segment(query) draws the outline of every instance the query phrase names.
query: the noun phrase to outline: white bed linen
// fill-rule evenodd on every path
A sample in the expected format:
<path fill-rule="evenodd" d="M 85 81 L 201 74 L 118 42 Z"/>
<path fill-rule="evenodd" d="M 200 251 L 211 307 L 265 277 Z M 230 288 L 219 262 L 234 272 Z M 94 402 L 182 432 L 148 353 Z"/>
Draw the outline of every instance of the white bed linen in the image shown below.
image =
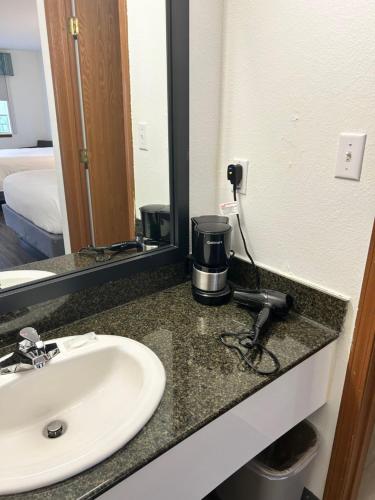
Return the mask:
<path fill-rule="evenodd" d="M 58 195 L 58 190 L 57 179 L 55 170 L 50 170 L 37 170 L 20 172 L 7 176 L 4 182 L 4 189 L 5 201 L 10 208 L 32 222 L 37 226 L 51 233 L 58 234 L 62 234 L 62 220 Z"/>
<path fill-rule="evenodd" d="M 12 149 L 0 149 L 0 191 L 3 191 L 3 181 L 7 176 L 20 171 L 28 170 L 51 169 L 55 167 L 55 162 L 53 150 L 53 147 L 48 147 L 46 148 L 34 148 Z"/>

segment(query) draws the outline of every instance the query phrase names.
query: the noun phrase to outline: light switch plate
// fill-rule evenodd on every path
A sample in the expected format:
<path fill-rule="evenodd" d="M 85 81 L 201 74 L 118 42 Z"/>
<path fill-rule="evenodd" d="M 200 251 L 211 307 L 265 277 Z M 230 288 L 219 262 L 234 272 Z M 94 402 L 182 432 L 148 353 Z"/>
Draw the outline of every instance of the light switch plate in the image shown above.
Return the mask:
<path fill-rule="evenodd" d="M 356 180 L 360 180 L 361 172 L 366 140 L 366 133 L 340 133 L 338 155 L 337 160 L 335 177 Z"/>
<path fill-rule="evenodd" d="M 232 164 L 238 164 L 242 165 L 243 170 L 243 174 L 241 182 L 238 188 L 238 193 L 245 195 L 247 191 L 247 180 L 248 174 L 249 160 L 245 159 L 234 159 Z"/>

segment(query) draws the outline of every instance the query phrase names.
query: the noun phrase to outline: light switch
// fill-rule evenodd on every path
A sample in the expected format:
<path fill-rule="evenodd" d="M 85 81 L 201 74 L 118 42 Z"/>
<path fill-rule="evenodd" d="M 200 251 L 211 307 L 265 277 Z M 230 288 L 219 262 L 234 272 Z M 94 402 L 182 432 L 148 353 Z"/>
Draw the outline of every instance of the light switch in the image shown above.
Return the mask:
<path fill-rule="evenodd" d="M 366 134 L 362 133 L 342 133 L 340 136 L 338 154 L 335 177 L 340 178 L 345 178 L 355 180 L 359 180 L 361 175 L 362 165 L 366 140 Z"/>

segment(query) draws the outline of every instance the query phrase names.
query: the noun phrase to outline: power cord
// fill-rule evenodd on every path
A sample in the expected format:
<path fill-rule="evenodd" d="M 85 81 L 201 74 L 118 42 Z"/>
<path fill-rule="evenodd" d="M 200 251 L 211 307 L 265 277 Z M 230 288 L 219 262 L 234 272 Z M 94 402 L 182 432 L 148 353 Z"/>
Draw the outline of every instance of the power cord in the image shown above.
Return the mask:
<path fill-rule="evenodd" d="M 247 366 L 257 374 L 262 375 L 271 375 L 277 373 L 280 369 L 280 363 L 276 355 L 265 347 L 259 340 L 260 328 L 257 328 L 257 320 L 252 327 L 247 331 L 238 333 L 226 332 L 220 335 L 220 340 L 226 347 L 236 351 Z M 227 177 L 233 186 L 233 199 L 237 202 L 237 191 L 242 179 L 242 165 L 228 165 Z M 256 291 L 260 291 L 260 275 L 259 270 L 254 261 L 248 249 L 245 237 L 243 232 L 239 213 L 236 216 L 245 252 L 251 263 L 254 271 L 256 283 Z M 264 355 L 268 356 L 273 366 L 269 369 L 263 369 L 259 367 Z"/>
<path fill-rule="evenodd" d="M 90 246 L 80 249 L 78 253 L 81 255 L 89 256 L 93 256 L 96 262 L 107 262 L 120 253 L 133 249 L 140 251 L 143 249 L 142 243 L 139 238 L 135 240 L 133 240 L 116 243 L 108 246 Z"/>
<path fill-rule="evenodd" d="M 237 193 L 238 187 L 242 179 L 242 165 L 238 164 L 238 165 L 228 165 L 227 177 L 233 186 L 233 197 L 234 201 L 237 201 Z M 240 216 L 237 212 L 236 216 L 244 248 L 245 252 L 251 263 L 254 271 L 256 283 L 256 289 L 259 290 L 260 288 L 260 275 L 259 270 L 254 261 L 248 249 L 245 237 L 242 228 Z"/>
<path fill-rule="evenodd" d="M 277 373 L 280 369 L 280 362 L 274 353 L 269 350 L 260 342 L 255 339 L 256 334 L 253 328 L 248 331 L 238 333 L 226 332 L 220 335 L 220 340 L 226 347 L 236 351 L 247 366 L 253 370 L 256 374 L 263 375 L 271 375 Z M 259 366 L 265 354 L 270 358 L 273 367 L 267 370 L 259 368 Z M 228 342 L 231 338 L 237 345 L 232 342 Z"/>

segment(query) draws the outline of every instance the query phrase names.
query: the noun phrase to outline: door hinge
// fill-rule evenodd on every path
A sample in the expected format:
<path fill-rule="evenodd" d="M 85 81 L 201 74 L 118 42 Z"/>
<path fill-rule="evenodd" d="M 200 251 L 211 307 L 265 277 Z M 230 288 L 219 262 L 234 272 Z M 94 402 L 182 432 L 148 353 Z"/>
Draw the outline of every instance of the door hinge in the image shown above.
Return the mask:
<path fill-rule="evenodd" d="M 80 163 L 84 164 L 86 169 L 87 167 L 88 169 L 88 161 L 89 163 L 88 155 L 88 150 L 86 149 L 80 149 L 79 152 Z"/>
<path fill-rule="evenodd" d="M 79 21 L 77 17 L 70 17 L 68 21 L 69 31 L 72 36 L 73 36 L 76 40 L 79 34 Z"/>

